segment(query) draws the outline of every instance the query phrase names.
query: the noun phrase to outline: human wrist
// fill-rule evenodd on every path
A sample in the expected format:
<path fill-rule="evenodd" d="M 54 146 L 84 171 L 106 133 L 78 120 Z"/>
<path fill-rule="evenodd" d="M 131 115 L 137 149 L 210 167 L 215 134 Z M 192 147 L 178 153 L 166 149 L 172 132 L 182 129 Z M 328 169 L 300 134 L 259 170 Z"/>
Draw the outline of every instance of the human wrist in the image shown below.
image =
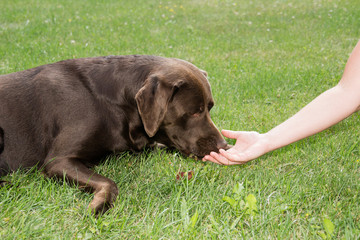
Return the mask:
<path fill-rule="evenodd" d="M 262 139 L 262 141 L 263 147 L 266 153 L 274 150 L 278 148 L 280 148 L 276 146 L 276 142 L 273 140 L 275 139 L 273 135 L 269 132 L 267 132 L 262 134 L 261 133 Z"/>

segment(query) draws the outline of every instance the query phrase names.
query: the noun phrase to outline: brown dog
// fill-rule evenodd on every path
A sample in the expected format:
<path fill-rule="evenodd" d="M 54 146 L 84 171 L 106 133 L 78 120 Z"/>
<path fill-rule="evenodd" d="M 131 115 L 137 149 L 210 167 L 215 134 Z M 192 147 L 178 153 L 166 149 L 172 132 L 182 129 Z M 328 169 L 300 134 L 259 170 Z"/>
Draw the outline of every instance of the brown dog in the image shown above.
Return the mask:
<path fill-rule="evenodd" d="M 0 176 L 20 168 L 36 166 L 41 167 L 47 176 L 63 178 L 95 193 L 94 198 L 88 207 L 95 213 L 104 212 L 110 207 L 118 194 L 117 186 L 112 180 L 95 173 L 87 167 L 95 165 L 108 153 L 130 150 L 136 151 L 157 143 L 176 148 L 184 154 L 201 157 L 211 152 L 228 146 L 210 118 L 209 111 L 214 104 L 209 83 L 205 73 L 186 61 L 159 57 L 133 55 L 135 56 L 115 56 L 67 60 L 11 74 L 0 76 Z"/>

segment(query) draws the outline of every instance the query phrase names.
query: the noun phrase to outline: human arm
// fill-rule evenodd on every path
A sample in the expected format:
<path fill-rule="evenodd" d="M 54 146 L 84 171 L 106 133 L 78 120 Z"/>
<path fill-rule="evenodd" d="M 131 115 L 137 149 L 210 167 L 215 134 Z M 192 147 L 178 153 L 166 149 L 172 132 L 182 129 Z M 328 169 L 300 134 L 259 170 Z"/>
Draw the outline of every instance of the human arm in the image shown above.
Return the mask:
<path fill-rule="evenodd" d="M 266 153 L 282 147 L 322 131 L 344 119 L 359 109 L 360 103 L 360 40 L 353 51 L 349 58 L 345 68 L 344 73 L 339 83 L 334 87 L 326 91 L 320 95 L 289 119 L 264 134 L 260 134 L 255 132 L 245 132 L 223 131 L 224 136 L 236 139 L 235 146 L 226 151 L 221 149 L 219 153 L 212 152 L 211 154 L 204 157 L 205 160 L 227 165 L 242 164 L 254 159 Z"/>

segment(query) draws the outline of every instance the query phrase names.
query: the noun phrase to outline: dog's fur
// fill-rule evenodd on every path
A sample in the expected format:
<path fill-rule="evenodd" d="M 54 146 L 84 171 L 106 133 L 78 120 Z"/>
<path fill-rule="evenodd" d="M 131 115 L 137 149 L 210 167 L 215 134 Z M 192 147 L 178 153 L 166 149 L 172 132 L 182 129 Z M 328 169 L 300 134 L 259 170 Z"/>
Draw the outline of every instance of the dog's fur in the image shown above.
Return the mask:
<path fill-rule="evenodd" d="M 201 157 L 220 148 L 226 148 L 226 143 L 210 118 L 209 112 L 214 103 L 206 72 L 183 60 L 151 56 L 131 55 L 133 56 L 115 56 L 75 59 L 58 62 L 15 73 L 0 76 L 0 177 L 19 168 L 41 167 L 47 176 L 63 178 L 95 193 L 94 198 L 89 207 L 95 213 L 104 212 L 110 207 L 118 194 L 117 186 L 113 181 L 93 172 L 89 167 L 97 163 L 105 156 L 110 153 L 128 150 L 138 151 L 149 145 L 160 143 L 177 149 L 186 155 L 193 155 Z"/>

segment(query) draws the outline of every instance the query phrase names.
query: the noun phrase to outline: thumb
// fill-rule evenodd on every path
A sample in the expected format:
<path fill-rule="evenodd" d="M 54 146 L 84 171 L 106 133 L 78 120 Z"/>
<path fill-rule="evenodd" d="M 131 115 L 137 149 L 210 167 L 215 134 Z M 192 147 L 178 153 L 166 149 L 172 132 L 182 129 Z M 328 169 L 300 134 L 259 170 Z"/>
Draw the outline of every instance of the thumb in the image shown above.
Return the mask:
<path fill-rule="evenodd" d="M 237 139 L 239 137 L 240 133 L 241 132 L 235 131 L 227 130 L 223 130 L 221 131 L 224 136 L 228 138 L 235 139 Z"/>

